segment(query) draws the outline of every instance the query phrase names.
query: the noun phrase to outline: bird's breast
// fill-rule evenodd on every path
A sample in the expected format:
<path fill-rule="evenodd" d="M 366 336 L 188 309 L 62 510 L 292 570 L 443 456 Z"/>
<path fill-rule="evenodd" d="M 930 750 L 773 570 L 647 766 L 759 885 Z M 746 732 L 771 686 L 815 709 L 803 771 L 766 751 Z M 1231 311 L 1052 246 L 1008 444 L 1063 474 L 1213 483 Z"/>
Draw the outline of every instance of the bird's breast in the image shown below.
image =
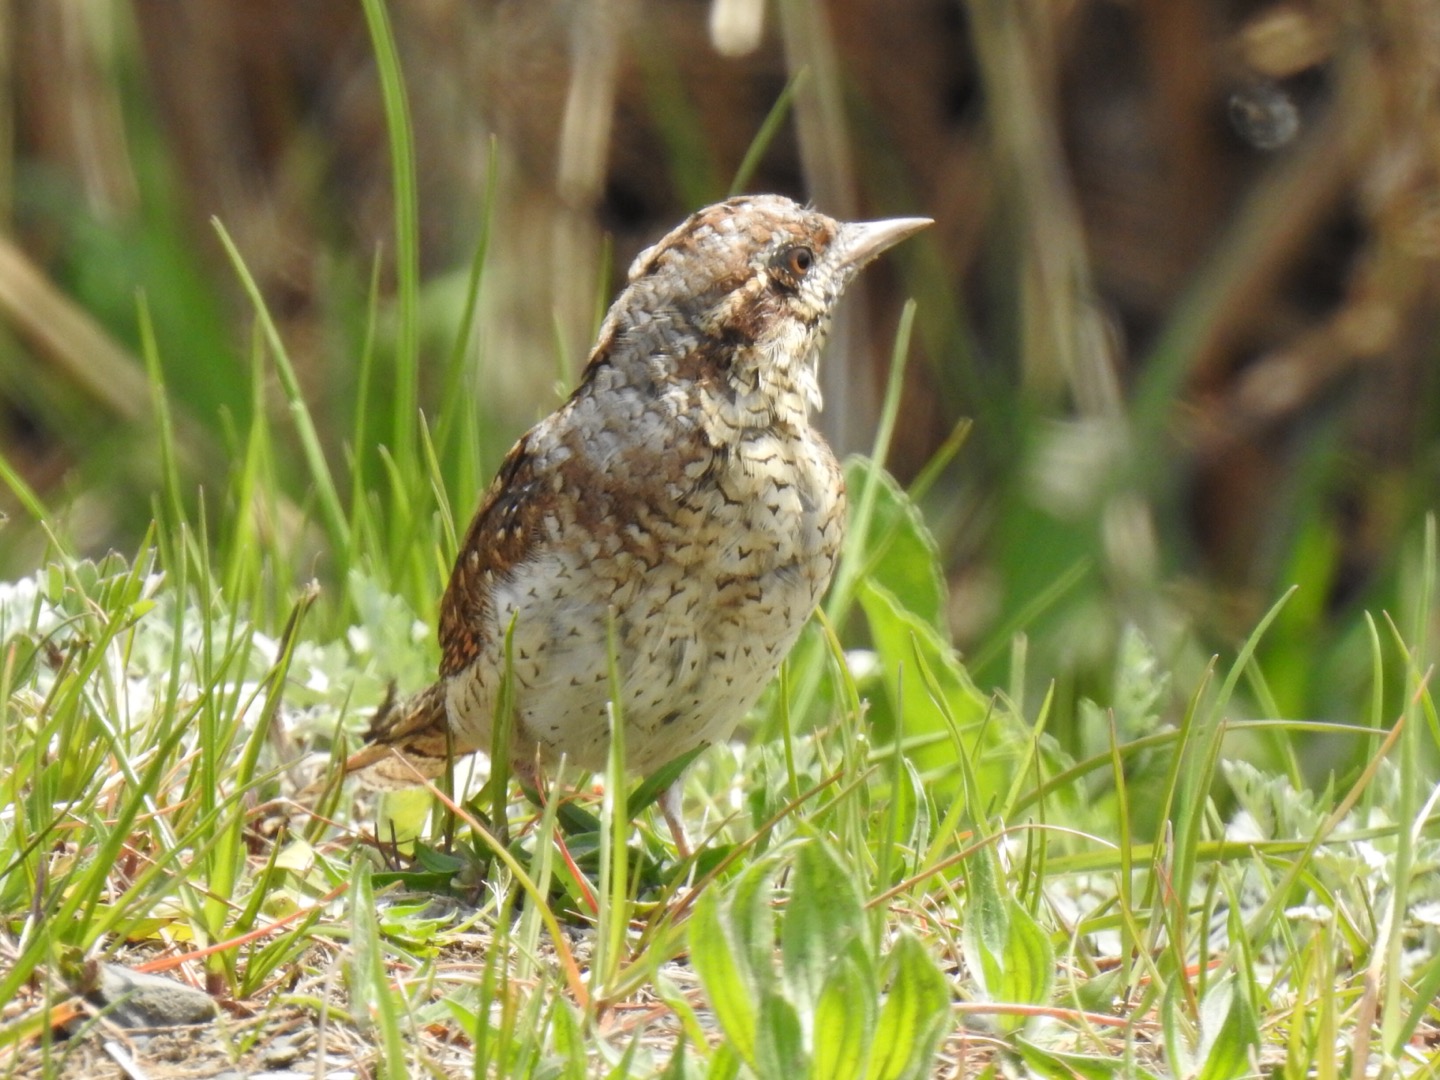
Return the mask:
<path fill-rule="evenodd" d="M 588 767 L 602 768 L 609 739 L 607 704 L 611 694 L 607 638 L 614 628 L 631 766 L 650 769 L 694 746 L 724 738 L 772 678 L 830 581 L 843 537 L 844 490 L 839 467 L 825 443 L 809 429 L 755 428 L 723 446 L 712 445 L 698 423 L 669 419 L 667 442 L 638 439 L 649 423 L 642 412 L 626 431 L 605 424 L 604 455 L 593 453 L 595 431 L 549 429 L 534 436 L 537 475 L 545 477 L 546 504 L 536 514 L 530 554 L 497 580 L 485 612 L 490 656 L 452 689 L 450 708 L 474 743 L 486 738 L 495 680 L 483 672 L 503 667 L 500 643 L 514 620 L 512 657 L 521 742 Z"/>

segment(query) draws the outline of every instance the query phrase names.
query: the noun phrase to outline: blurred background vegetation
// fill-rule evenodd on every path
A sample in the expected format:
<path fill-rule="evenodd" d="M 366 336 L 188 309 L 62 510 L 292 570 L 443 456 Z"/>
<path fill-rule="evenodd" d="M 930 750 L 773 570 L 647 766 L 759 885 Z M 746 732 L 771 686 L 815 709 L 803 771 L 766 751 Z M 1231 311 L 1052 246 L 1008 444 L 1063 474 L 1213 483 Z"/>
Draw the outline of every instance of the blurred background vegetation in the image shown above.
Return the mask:
<path fill-rule="evenodd" d="M 1435 501 L 1440 444 L 1440 9 L 1430 0 L 1069 0 L 1034 5 L 995 0 L 409 0 L 390 6 L 414 131 L 420 314 L 418 406 L 430 420 L 458 404 L 476 418 L 471 439 L 441 440 L 440 465 L 461 518 L 511 440 L 555 404 L 582 362 L 598 315 L 634 253 L 696 207 L 724 196 L 769 116 L 780 121 L 744 187 L 807 198 L 837 217 L 930 214 L 938 225 L 878 265 L 847 305 L 825 368 L 825 427 L 842 452 L 869 448 L 903 297 L 920 301 L 892 467 L 905 484 L 917 480 L 949 570 L 953 635 L 981 684 L 1055 684 L 1058 735 L 1086 697 L 1111 706 L 1127 628 L 1137 628 L 1188 694 L 1211 652 L 1233 649 L 1289 585 L 1300 587 L 1265 640 L 1248 710 L 1354 720 L 1372 688 L 1366 613 L 1403 607 L 1411 542 Z M 398 327 L 394 173 L 374 48 L 359 0 L 35 0 L 0 7 L 0 387 L 2 453 L 79 552 L 133 551 L 156 510 L 162 472 L 137 296 L 147 311 L 176 429 L 179 490 L 219 538 L 239 518 L 289 556 L 275 571 L 277 596 L 311 574 L 333 582 L 338 570 L 252 307 L 210 221 L 232 235 L 279 325 L 331 466 L 383 513 L 404 491 L 367 496 L 386 473 L 394 401 L 406 402 Z M 259 412 L 293 453 L 268 464 L 280 497 L 237 506 L 229 478 Z M 47 534 L 6 495 L 0 577 L 29 572 L 46 553 Z M 445 551 L 427 580 L 390 581 L 426 617 L 436 604 Z M 469 300 L 479 307 L 458 368 L 449 347 Z M 961 452 L 926 470 L 964 417 L 974 421 Z M 484 287 L 474 290 L 469 265 L 484 243 Z"/>

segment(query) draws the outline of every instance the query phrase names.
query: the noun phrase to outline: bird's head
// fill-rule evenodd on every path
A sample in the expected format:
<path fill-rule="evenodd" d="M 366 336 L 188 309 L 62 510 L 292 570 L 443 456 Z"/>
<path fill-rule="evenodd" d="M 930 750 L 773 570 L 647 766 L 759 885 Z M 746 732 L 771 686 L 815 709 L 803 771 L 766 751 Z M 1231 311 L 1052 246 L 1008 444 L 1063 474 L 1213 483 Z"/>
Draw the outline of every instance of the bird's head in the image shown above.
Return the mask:
<path fill-rule="evenodd" d="M 622 341 L 639 349 L 657 385 L 681 378 L 723 389 L 741 409 L 764 409 L 775 415 L 805 414 L 820 403 L 815 366 L 836 302 L 858 271 L 878 254 L 930 224 L 930 218 L 902 218 L 856 223 L 842 223 L 780 195 L 739 196 L 700 210 L 633 260 L 626 288 L 612 308 L 596 356 Z"/>

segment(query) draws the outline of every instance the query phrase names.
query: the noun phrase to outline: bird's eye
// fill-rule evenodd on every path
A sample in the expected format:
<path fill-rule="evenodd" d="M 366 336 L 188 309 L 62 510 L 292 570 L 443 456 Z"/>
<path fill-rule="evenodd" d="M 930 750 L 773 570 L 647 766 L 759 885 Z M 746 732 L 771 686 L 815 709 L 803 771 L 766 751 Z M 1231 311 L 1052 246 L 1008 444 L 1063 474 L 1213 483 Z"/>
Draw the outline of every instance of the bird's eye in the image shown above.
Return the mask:
<path fill-rule="evenodd" d="M 815 259 L 813 251 L 804 245 L 793 245 L 780 251 L 772 260 L 773 275 L 772 280 L 787 290 L 796 288 L 799 282 L 813 266 Z"/>

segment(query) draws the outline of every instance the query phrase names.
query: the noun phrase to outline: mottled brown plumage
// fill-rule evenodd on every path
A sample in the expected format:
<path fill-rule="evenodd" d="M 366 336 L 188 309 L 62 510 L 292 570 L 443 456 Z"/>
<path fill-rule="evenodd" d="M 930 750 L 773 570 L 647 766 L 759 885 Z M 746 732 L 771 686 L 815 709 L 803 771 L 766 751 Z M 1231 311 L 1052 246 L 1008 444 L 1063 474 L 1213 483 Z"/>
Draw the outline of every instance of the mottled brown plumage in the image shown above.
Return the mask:
<path fill-rule="evenodd" d="M 881 251 L 929 223 L 921 218 L 845 225 L 776 195 L 735 198 L 698 212 L 635 260 L 626 286 L 608 313 L 580 384 L 566 404 L 531 429 L 508 454 L 465 536 L 441 607 L 441 676 L 433 687 L 377 712 L 362 750 L 346 764 L 378 783 L 413 783 L 414 771 L 437 776 L 447 757 L 487 749 L 511 621 L 516 720 L 510 741 L 515 768 L 524 773 L 562 758 L 591 771 L 603 768 L 610 744 L 607 633 L 615 626 L 627 765 L 646 773 L 693 748 L 726 738 L 773 676 L 829 582 L 841 546 L 845 498 L 840 468 L 809 417 L 821 405 L 815 367 L 834 304 L 857 270 Z"/>

